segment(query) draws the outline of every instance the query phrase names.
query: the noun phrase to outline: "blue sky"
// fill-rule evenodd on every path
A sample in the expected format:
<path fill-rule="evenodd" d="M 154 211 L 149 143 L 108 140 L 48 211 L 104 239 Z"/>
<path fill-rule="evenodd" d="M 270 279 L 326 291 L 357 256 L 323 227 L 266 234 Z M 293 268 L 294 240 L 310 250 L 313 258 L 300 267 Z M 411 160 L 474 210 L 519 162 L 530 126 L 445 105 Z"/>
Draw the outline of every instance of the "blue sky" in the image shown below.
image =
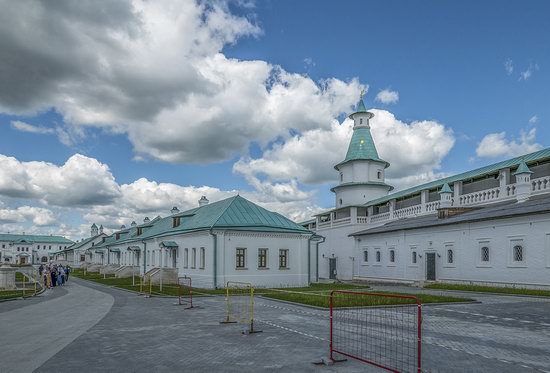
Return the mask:
<path fill-rule="evenodd" d="M 191 203 L 199 193 L 210 191 L 215 199 L 240 191 L 252 199 L 298 219 L 319 208 L 331 208 L 333 201 L 331 161 L 345 156 L 346 142 L 342 137 L 332 150 L 321 146 L 315 150 L 321 159 L 324 152 L 341 152 L 320 165 L 301 152 L 308 134 L 313 135 L 316 124 L 330 137 L 335 133 L 330 120 L 343 121 L 363 86 L 368 86 L 366 105 L 382 111 L 374 118 L 386 118 L 379 128 L 399 127 L 403 137 L 395 136 L 385 140 L 373 129 L 380 153 L 391 153 L 391 142 L 409 142 L 392 162 L 394 183 L 402 187 L 442 175 L 459 172 L 548 146 L 550 109 L 550 48 L 548 44 L 550 3 L 542 1 L 455 2 L 427 1 L 277 1 L 213 3 L 189 3 L 171 11 L 185 14 L 182 30 L 203 30 L 206 36 L 197 43 L 201 48 L 185 47 L 189 32 L 172 33 L 174 53 L 162 51 L 163 59 L 139 68 L 117 56 L 100 41 L 105 27 L 83 1 L 80 15 L 60 7 L 55 11 L 39 5 L 40 26 L 62 16 L 69 20 L 66 31 L 45 28 L 41 34 L 19 33 L 16 26 L 2 38 L 12 58 L 0 57 L 0 127 L 0 154 L 17 159 L 17 167 L 28 171 L 28 161 L 50 162 L 59 168 L 77 152 L 109 168 L 97 172 L 98 192 L 107 185 L 116 190 L 82 198 L 74 206 L 52 197 L 47 185 L 25 186 L 26 193 L 0 192 L 4 229 L 60 230 L 71 236 L 80 235 L 86 225 L 103 217 L 112 225 L 164 210 L 166 205 Z M 194 188 L 173 193 L 158 203 L 143 208 L 121 187 L 139 179 Z M 263 83 L 268 101 L 255 103 L 256 83 L 249 83 L 243 75 L 262 76 L 263 64 L 303 78 L 278 77 L 272 69 L 267 75 L 284 91 L 285 101 L 275 94 L 270 83 Z M 123 33 L 135 26 L 135 4 L 122 2 L 110 13 L 119 26 L 106 26 Z M 93 41 L 82 56 L 77 43 L 57 50 L 55 41 L 77 31 Z M 53 218 L 38 228 L 32 221 L 40 211 L 22 216 L 12 212 L 24 205 L 51 211 Z M 395 165 L 409 153 L 419 154 L 418 162 L 401 168 L 419 168 L 425 175 L 418 180 Z M 10 8 L 4 19 L 23 17 L 34 4 L 15 5 L 9 2 L 2 6 Z M 284 165 L 287 154 L 296 154 L 296 169 L 310 170 L 310 176 L 293 175 Z M 205 103 L 189 106 L 211 84 L 219 84 L 218 78 L 225 82 L 204 96 Z M 383 90 L 399 95 L 392 103 L 375 99 Z M 187 91 L 168 96 L 171 81 L 180 82 Z M 129 61 L 135 57 L 126 45 L 116 46 Z M 428 121 L 426 132 L 411 129 L 416 121 Z M 343 83 L 341 89 L 323 86 L 331 78 Z M 63 61 L 59 71 L 39 61 Z M 102 62 L 111 74 L 94 76 Z M 75 62 L 91 56 L 99 62 L 95 65 Z M 256 62 L 238 73 L 231 71 L 249 61 Z M 129 46 L 143 35 L 129 32 Z M 3 172 L 4 184 L 14 183 L 14 178 Z M 299 102 L 301 107 L 287 110 L 288 102 Z M 51 50 L 43 51 L 38 45 L 52 42 Z M 209 81 L 202 82 L 189 76 L 206 75 Z M 314 82 L 320 87 L 319 93 L 306 85 Z M 193 25 L 196 20 L 207 19 L 206 25 Z M 17 127 L 16 120 L 35 127 Z M 225 93 L 227 85 L 240 90 Z M 429 142 L 421 138 L 437 132 Z M 188 69 L 178 67 L 192 60 Z M 10 86 L 22 92 L 9 93 Z M 321 176 L 314 168 L 325 168 Z M 140 15 L 149 18 L 151 9 Z M 288 149 L 294 140 L 297 148 Z M 212 62 L 216 55 L 224 59 Z M 155 63 L 164 67 L 155 71 Z"/>

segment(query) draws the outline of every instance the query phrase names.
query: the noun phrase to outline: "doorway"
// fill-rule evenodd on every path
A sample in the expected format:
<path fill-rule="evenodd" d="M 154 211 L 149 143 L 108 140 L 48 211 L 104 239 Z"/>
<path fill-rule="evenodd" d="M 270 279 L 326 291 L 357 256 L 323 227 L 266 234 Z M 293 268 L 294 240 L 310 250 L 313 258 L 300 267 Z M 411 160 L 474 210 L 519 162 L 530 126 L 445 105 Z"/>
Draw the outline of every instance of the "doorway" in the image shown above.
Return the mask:
<path fill-rule="evenodd" d="M 436 279 L 436 254 L 434 253 L 426 253 L 426 280 L 431 281 L 435 281 Z"/>
<path fill-rule="evenodd" d="M 329 258 L 329 279 L 336 279 L 337 272 L 336 269 L 336 258 Z"/>
<path fill-rule="evenodd" d="M 26 257 L 20 257 L 20 264 L 26 264 L 27 262 Z"/>

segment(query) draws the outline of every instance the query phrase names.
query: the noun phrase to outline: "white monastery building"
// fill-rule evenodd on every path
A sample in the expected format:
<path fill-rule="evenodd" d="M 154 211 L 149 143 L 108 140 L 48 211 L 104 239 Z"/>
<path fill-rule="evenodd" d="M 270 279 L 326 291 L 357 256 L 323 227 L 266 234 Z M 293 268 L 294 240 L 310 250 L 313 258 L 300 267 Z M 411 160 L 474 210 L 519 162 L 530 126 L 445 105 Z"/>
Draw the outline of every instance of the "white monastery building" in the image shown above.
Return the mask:
<path fill-rule="evenodd" d="M 4 263 L 24 265 L 27 264 L 35 264 L 46 263 L 50 261 L 55 253 L 68 247 L 74 242 L 62 236 L 40 235 L 16 234 L 0 234 L 0 262 Z"/>
<path fill-rule="evenodd" d="M 370 130 L 370 120 L 374 115 L 367 111 L 361 98 L 355 112 L 349 116 L 354 122 L 354 130 L 345 159 L 334 167 L 339 173 L 339 184 L 332 189 L 336 198 L 335 208 L 321 213 L 301 225 L 323 237 L 324 241 L 317 246 L 318 277 L 341 280 L 362 279 L 417 283 L 425 281 L 488 283 L 495 285 L 518 285 L 528 287 L 550 287 L 550 148 L 393 193 L 391 186 L 385 183 L 385 170 L 391 165 L 379 157 Z"/>
<path fill-rule="evenodd" d="M 310 241 L 315 237 L 312 232 L 277 213 L 269 211 L 237 195 L 211 204 L 203 195 L 197 208 L 181 212 L 175 206 L 168 217 L 146 218 L 140 225 L 133 221 L 129 227 L 123 226 L 110 236 L 97 234 L 92 225 L 92 234 L 90 238 L 67 249 L 62 259 L 68 261 L 70 265 L 84 267 L 88 270 L 125 277 L 136 275 L 147 275 L 155 283 L 173 283 L 180 277 L 187 276 L 192 278 L 193 286 L 203 288 L 224 287 L 228 281 L 249 282 L 258 287 L 274 287 L 307 286 L 311 280 L 310 272 L 313 260 L 310 250 Z"/>

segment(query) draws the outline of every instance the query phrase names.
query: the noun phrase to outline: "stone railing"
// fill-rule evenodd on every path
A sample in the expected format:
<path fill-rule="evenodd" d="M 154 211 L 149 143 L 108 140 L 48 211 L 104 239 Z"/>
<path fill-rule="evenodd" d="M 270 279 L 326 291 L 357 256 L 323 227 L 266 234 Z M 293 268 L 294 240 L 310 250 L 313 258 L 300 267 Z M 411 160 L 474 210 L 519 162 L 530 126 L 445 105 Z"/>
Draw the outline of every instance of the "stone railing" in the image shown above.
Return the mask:
<path fill-rule="evenodd" d="M 368 224 L 369 222 L 369 217 L 365 216 L 358 216 L 357 219 L 357 223 L 360 224 Z"/>
<path fill-rule="evenodd" d="M 351 223 L 351 217 L 347 217 L 345 218 L 337 219 L 333 221 L 332 225 L 333 227 L 338 226 L 346 225 Z"/>
<path fill-rule="evenodd" d="M 323 222 L 319 222 L 318 224 L 318 228 L 323 228 L 332 226 L 331 225 L 331 221 L 327 221 Z"/>
<path fill-rule="evenodd" d="M 516 187 L 515 184 L 511 184 L 504 187 L 505 194 L 504 192 L 501 197 L 509 197 L 514 196 L 516 191 Z"/>
<path fill-rule="evenodd" d="M 430 202 L 425 205 L 426 206 L 425 211 L 428 212 L 436 212 L 439 207 L 441 202 L 439 201 L 432 201 L 434 202 Z"/>
<path fill-rule="evenodd" d="M 393 218 L 396 219 L 400 219 L 421 214 L 422 212 L 422 207 L 419 203 L 419 205 L 416 205 L 396 210 L 393 213 Z"/>
<path fill-rule="evenodd" d="M 545 192 L 550 190 L 550 176 L 545 176 L 547 177 L 543 177 L 531 180 L 532 190 L 534 194 Z"/>
<path fill-rule="evenodd" d="M 380 214 L 371 216 L 370 221 L 372 223 L 388 220 L 390 219 L 390 213 L 388 212 Z"/>
<path fill-rule="evenodd" d="M 494 188 L 470 193 L 458 196 L 458 205 L 461 206 L 481 203 L 491 201 L 498 199 L 501 193 L 501 187 Z"/>

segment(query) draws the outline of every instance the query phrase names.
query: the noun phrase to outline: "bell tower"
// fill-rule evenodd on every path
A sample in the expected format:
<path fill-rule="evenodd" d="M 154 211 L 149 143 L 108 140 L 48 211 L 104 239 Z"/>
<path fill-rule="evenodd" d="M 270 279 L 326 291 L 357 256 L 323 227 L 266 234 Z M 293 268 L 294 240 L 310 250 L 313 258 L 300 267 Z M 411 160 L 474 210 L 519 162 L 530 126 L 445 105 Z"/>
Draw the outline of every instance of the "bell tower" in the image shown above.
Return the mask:
<path fill-rule="evenodd" d="M 362 205 L 374 199 L 387 195 L 394 188 L 385 183 L 385 170 L 390 164 L 380 158 L 370 131 L 370 121 L 375 115 L 371 112 L 367 111 L 363 101 L 364 91 L 363 91 L 357 104 L 356 111 L 348 117 L 354 121 L 353 134 L 346 155 L 345 159 L 334 167 L 339 173 L 339 184 L 331 189 L 336 195 L 336 208 L 353 205 Z"/>

